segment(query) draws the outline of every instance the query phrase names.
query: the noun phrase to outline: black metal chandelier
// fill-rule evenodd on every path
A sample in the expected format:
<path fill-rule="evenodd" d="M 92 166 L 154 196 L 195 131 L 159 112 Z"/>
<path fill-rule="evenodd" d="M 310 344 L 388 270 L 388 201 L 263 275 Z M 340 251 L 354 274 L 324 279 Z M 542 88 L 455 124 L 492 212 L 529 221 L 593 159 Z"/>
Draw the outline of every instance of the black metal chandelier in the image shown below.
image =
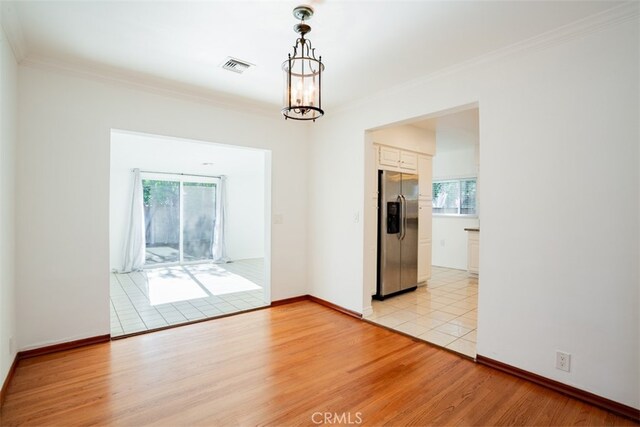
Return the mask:
<path fill-rule="evenodd" d="M 293 47 L 293 55 L 288 53 L 288 59 L 283 62 L 282 67 L 284 74 L 285 83 L 282 113 L 285 119 L 289 118 L 297 120 L 315 120 L 325 114 L 321 106 L 321 76 L 324 69 L 321 55 L 318 60 L 315 55 L 315 50 L 312 46 L 310 41 L 304 36 L 311 31 L 311 27 L 304 22 L 313 16 L 314 10 L 309 6 L 299 6 L 293 9 L 293 16 L 302 21 L 293 28 L 300 36 Z"/>

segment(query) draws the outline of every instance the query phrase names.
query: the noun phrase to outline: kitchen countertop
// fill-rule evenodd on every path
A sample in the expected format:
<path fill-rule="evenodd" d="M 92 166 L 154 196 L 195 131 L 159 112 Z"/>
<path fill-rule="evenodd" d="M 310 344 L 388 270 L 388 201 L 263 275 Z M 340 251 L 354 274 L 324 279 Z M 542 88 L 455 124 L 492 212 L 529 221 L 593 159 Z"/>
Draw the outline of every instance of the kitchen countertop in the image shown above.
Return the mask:
<path fill-rule="evenodd" d="M 479 228 L 464 228 L 464 231 L 479 232 Z"/>

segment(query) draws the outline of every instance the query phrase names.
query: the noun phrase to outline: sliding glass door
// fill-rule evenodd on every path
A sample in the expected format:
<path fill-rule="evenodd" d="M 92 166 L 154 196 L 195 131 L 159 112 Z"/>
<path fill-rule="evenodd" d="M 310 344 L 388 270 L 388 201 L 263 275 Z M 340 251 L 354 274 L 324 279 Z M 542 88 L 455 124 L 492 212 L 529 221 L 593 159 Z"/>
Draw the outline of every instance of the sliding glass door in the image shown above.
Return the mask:
<path fill-rule="evenodd" d="M 182 186 L 183 202 L 183 226 L 182 230 L 183 250 L 183 261 L 193 261 L 208 260 L 212 259 L 212 250 L 214 234 L 216 201 L 216 185 L 211 183 L 184 182 Z"/>
<path fill-rule="evenodd" d="M 143 178 L 143 185 L 146 245 L 146 266 L 195 262 L 211 260 L 216 214 L 216 180 L 212 178 L 200 178 L 185 176 L 146 174 Z"/>
<path fill-rule="evenodd" d="M 175 181 L 157 180 L 149 180 L 143 179 L 143 189 L 145 222 L 146 254 L 145 264 L 151 265 L 156 264 L 176 263 L 180 261 L 180 183 Z"/>

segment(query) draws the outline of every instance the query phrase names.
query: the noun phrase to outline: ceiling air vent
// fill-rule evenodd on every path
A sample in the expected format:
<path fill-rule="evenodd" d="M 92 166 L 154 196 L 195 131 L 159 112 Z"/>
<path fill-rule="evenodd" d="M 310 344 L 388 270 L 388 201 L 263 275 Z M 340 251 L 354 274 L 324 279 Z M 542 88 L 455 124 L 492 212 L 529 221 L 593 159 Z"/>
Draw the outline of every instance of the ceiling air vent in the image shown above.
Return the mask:
<path fill-rule="evenodd" d="M 252 66 L 253 64 L 230 57 L 225 61 L 221 67 L 226 70 L 241 74 Z"/>

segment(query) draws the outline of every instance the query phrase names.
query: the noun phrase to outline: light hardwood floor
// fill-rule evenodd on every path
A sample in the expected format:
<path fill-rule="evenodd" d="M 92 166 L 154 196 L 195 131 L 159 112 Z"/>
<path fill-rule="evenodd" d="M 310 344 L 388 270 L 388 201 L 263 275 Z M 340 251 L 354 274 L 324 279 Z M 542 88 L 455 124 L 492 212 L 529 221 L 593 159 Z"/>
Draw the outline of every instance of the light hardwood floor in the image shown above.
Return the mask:
<path fill-rule="evenodd" d="M 528 382 L 480 365 L 444 350 L 336 312 L 312 302 L 300 302 L 78 349 L 24 360 L 20 362 L 2 410 L 1 425 L 210 425 L 313 425 L 313 413 L 350 414 L 350 420 L 372 425 L 633 425 L 631 421 Z"/>

